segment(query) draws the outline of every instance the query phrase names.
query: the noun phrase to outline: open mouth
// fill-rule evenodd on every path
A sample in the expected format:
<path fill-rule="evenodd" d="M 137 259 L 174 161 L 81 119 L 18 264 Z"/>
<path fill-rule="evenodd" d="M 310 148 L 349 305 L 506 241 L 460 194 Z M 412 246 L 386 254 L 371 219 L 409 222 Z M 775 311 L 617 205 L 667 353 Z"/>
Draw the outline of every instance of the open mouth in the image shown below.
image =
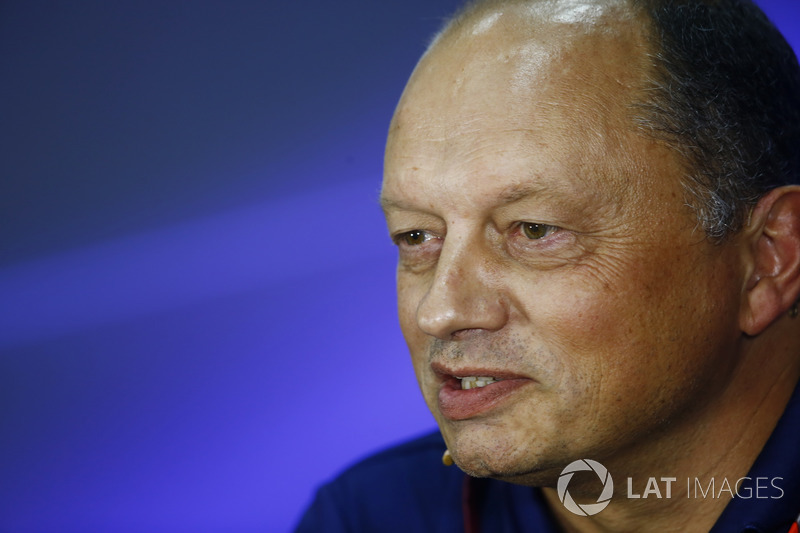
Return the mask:
<path fill-rule="evenodd" d="M 449 371 L 439 366 L 434 366 L 434 370 L 439 377 L 441 383 L 438 396 L 438 403 L 439 409 L 443 416 L 452 420 L 463 420 L 481 415 L 488 415 L 497 408 L 506 403 L 517 390 L 534 382 L 528 378 L 509 373 L 500 376 L 492 375 L 485 371 L 481 372 L 474 370 Z M 476 375 L 455 375 L 464 374 L 475 372 Z"/>
<path fill-rule="evenodd" d="M 481 388 L 496 382 L 501 381 L 501 379 L 487 376 L 479 376 L 461 377 L 455 376 L 456 379 L 460 381 L 461 389 L 464 390 L 469 390 L 475 388 Z"/>

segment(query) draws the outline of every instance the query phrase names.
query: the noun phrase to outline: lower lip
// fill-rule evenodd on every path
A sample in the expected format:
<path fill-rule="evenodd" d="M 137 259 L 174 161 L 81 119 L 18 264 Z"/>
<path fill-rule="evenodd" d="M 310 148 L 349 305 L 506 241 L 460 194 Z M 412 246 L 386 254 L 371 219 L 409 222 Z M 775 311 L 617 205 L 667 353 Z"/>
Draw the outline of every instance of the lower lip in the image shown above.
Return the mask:
<path fill-rule="evenodd" d="M 480 388 L 472 388 L 467 390 L 461 389 L 459 380 L 452 378 L 443 383 L 440 389 L 438 397 L 439 409 L 443 416 L 452 420 L 465 420 L 485 413 L 501 405 L 513 392 L 531 382 L 527 379 L 510 379 L 502 380 Z"/>

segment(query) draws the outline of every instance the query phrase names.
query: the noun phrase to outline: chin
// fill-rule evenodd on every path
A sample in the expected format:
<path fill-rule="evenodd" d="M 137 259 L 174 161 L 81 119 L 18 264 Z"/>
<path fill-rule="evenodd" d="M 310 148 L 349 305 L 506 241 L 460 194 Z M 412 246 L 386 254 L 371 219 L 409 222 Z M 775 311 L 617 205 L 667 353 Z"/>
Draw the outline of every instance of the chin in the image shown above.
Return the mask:
<path fill-rule="evenodd" d="M 510 461 L 505 458 L 500 459 L 491 457 L 462 459 L 457 454 L 453 454 L 454 459 L 459 468 L 472 477 L 483 478 L 490 478 L 520 485 L 542 487 L 555 486 L 562 466 L 551 468 L 524 462 L 518 462 Z"/>
<path fill-rule="evenodd" d="M 559 473 L 568 462 L 551 456 L 533 446 L 528 438 L 519 443 L 505 435 L 499 437 L 488 432 L 470 432 L 458 431 L 447 438 L 448 446 L 455 462 L 461 470 L 474 477 L 483 478 L 492 478 L 517 484 L 532 486 L 555 486 Z"/>

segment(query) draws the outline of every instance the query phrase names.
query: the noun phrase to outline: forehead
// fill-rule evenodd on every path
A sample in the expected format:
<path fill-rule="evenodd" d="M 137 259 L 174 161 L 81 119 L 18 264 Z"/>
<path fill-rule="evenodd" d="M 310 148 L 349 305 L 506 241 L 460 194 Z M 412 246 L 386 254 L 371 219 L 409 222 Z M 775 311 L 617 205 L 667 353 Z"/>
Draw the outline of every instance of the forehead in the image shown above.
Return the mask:
<path fill-rule="evenodd" d="M 630 159 L 625 140 L 635 132 L 632 105 L 638 100 L 646 67 L 646 42 L 635 19 L 614 2 L 546 2 L 530 8 L 519 7 L 484 12 L 444 35 L 421 61 L 408 84 L 391 125 L 386 157 L 385 194 L 393 183 L 421 169 L 430 179 L 449 179 L 454 175 L 466 176 L 463 167 L 468 165 L 474 172 L 482 166 L 485 174 L 508 174 L 523 182 L 531 174 L 549 175 L 575 171 L 575 167 L 586 166 L 598 171 L 617 156 Z M 539 169 L 519 169 L 522 156 L 538 155 Z M 508 187 L 508 183 L 498 183 L 499 191 Z M 561 168 L 568 162 L 571 170 Z"/>

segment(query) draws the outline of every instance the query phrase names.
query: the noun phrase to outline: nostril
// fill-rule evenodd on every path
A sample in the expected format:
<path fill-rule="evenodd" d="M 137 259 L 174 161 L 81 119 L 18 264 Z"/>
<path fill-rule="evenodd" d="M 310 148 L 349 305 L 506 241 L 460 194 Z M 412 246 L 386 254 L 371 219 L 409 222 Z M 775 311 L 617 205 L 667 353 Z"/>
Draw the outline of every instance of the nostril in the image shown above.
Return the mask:
<path fill-rule="evenodd" d="M 456 341 L 461 340 L 465 340 L 470 338 L 486 330 L 485 329 L 471 328 L 466 328 L 455 331 L 451 335 L 450 340 Z"/>

